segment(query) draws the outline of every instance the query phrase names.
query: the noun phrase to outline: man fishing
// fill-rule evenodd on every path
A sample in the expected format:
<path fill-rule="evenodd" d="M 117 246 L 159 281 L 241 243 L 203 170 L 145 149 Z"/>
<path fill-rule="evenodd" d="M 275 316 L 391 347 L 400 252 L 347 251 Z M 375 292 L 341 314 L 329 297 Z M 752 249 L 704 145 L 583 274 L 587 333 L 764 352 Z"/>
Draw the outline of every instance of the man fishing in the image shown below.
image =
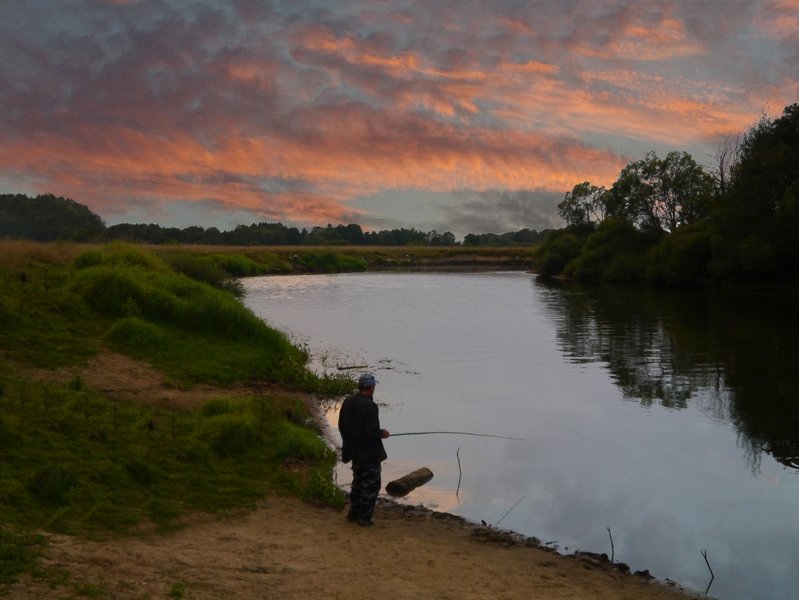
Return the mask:
<path fill-rule="evenodd" d="M 373 526 L 373 516 L 377 497 L 381 487 L 381 464 L 387 457 L 382 441 L 390 435 L 388 431 L 380 427 L 378 406 L 373 399 L 376 382 L 374 375 L 365 372 L 358 379 L 358 392 L 345 398 L 339 414 L 338 426 L 342 439 L 342 460 L 345 464 L 351 461 L 353 476 L 350 497 L 350 506 L 347 519 L 362 526 Z"/>

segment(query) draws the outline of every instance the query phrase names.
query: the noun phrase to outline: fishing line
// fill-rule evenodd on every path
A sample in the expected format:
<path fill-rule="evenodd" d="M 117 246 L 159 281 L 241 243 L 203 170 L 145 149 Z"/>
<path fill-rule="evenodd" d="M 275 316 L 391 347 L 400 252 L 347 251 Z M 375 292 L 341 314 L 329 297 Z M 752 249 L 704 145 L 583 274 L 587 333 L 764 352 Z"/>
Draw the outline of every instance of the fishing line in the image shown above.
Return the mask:
<path fill-rule="evenodd" d="M 428 431 L 424 432 L 415 432 L 391 433 L 390 437 L 417 435 L 435 435 L 439 434 L 458 435 L 463 435 L 480 437 L 504 439 L 519 441 L 526 441 L 525 438 L 488 434 L 457 431 Z"/>

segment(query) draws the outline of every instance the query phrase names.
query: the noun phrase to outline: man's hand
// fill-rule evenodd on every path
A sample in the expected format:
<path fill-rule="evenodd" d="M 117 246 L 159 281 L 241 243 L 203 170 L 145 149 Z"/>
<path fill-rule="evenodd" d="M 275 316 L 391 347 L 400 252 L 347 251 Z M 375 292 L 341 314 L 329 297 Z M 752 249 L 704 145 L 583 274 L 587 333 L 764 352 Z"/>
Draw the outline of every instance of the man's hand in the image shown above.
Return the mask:
<path fill-rule="evenodd" d="M 383 439 L 385 439 L 389 437 L 390 435 L 389 431 L 385 429 L 381 429 L 381 435 Z"/>

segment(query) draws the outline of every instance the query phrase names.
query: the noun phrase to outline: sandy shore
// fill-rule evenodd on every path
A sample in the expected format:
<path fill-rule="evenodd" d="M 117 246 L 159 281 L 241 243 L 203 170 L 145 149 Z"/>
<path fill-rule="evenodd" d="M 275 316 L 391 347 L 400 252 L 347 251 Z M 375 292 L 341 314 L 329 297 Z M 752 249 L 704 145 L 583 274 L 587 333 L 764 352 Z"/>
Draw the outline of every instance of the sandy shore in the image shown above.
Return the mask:
<path fill-rule="evenodd" d="M 531 598 L 587 600 L 620 599 L 684 600 L 687 596 L 663 584 L 624 572 L 593 557 L 566 557 L 463 522 L 457 518 L 401 506 L 382 504 L 376 512 L 376 524 L 368 529 L 346 522 L 342 511 L 310 506 L 292 498 L 268 498 L 255 511 L 223 520 L 201 517 L 177 533 L 100 542 L 53 535 L 43 566 L 69 570 L 72 584 L 52 587 L 27 581 L 14 586 L 9 597 L 22 600 L 66 598 L 80 589 L 99 589 L 105 593 L 97 597 L 119 599 L 176 598 L 208 599 L 323 598 L 460 599 Z"/>

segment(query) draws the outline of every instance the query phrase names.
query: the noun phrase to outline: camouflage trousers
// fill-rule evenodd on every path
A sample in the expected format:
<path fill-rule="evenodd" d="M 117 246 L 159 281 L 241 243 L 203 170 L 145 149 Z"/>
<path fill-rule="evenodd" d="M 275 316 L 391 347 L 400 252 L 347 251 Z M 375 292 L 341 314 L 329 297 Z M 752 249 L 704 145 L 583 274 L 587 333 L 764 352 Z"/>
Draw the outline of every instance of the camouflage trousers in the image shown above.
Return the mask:
<path fill-rule="evenodd" d="M 349 518 L 353 520 L 371 520 L 374 512 L 375 503 L 381 487 L 381 463 L 365 464 L 357 464 L 353 461 L 352 467 L 353 477 L 350 495 L 350 501 Z"/>

